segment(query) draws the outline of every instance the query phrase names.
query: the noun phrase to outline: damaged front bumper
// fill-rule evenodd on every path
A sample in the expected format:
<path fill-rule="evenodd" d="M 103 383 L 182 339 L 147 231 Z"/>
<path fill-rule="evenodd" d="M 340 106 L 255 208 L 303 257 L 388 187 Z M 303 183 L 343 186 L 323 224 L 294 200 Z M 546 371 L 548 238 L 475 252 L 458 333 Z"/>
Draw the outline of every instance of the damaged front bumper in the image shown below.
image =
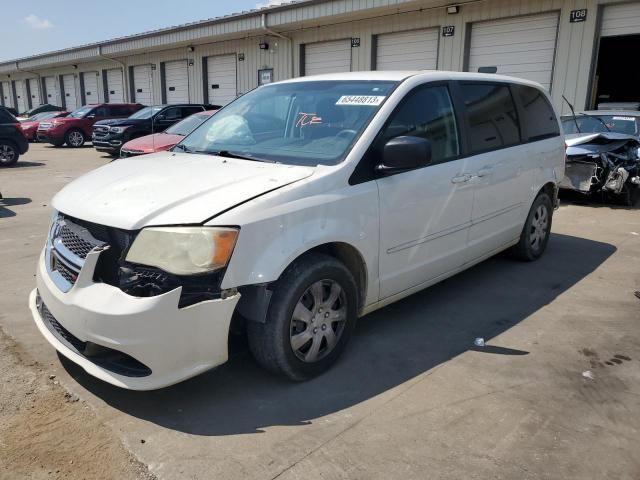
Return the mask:
<path fill-rule="evenodd" d="M 567 159 L 564 179 L 559 184 L 560 188 L 577 191 L 586 194 L 601 192 L 617 195 L 622 194 L 636 188 L 640 185 L 640 158 L 639 154 L 640 142 L 634 137 L 627 135 L 612 133 L 574 135 L 566 140 L 567 148 Z"/>
<path fill-rule="evenodd" d="M 46 248 L 39 260 L 37 271 L 37 288 L 29 296 L 29 305 L 36 325 L 47 340 L 62 354 L 92 375 L 116 386 L 136 390 L 152 390 L 177 383 L 226 362 L 228 358 L 228 337 L 231 318 L 241 294 L 236 293 L 229 297 L 203 301 L 183 308 L 178 307 L 181 294 L 181 287 L 160 295 L 144 298 L 131 296 L 114 286 L 94 282 L 93 274 L 100 251 L 90 252 L 72 287 L 63 292 L 46 267 Z"/>

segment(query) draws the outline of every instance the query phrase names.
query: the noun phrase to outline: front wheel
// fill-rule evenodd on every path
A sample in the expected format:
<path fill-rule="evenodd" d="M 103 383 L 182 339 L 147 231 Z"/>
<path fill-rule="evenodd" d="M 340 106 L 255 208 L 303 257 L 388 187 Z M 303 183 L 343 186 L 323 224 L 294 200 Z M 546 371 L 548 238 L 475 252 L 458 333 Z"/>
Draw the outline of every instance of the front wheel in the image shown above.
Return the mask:
<path fill-rule="evenodd" d="M 14 143 L 7 141 L 0 141 L 0 167 L 5 167 L 13 165 L 18 161 L 19 155 L 19 151 L 17 147 Z"/>
<path fill-rule="evenodd" d="M 513 248 L 513 252 L 516 257 L 524 261 L 534 261 L 541 257 L 545 250 L 549 239 L 552 225 L 553 208 L 551 199 L 547 193 L 541 192 L 534 201 L 527 218 L 518 243 Z"/>
<path fill-rule="evenodd" d="M 65 143 L 70 147 L 75 148 L 79 148 L 83 146 L 85 142 L 85 138 L 83 133 L 77 129 L 73 129 L 68 131 L 65 135 Z"/>
<path fill-rule="evenodd" d="M 257 361 L 266 369 L 295 381 L 307 380 L 324 372 L 336 361 L 351 337 L 356 321 L 358 306 L 358 290 L 353 275 L 342 263 L 330 256 L 315 253 L 306 255 L 292 264 L 276 283 L 265 323 L 248 322 L 249 347 Z"/>

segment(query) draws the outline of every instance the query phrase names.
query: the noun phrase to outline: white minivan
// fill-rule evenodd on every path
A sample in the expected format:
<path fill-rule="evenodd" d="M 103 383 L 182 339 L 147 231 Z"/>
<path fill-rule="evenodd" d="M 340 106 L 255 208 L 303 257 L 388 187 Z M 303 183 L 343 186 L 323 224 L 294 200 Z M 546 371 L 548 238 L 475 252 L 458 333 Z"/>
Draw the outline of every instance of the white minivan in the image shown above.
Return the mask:
<path fill-rule="evenodd" d="M 224 107 L 170 151 L 113 162 L 76 179 L 55 196 L 50 231 L 37 268 L 37 287 L 29 297 L 30 308 L 39 330 L 58 351 L 96 377 L 118 386 L 138 390 L 157 389 L 186 379 L 226 362 L 231 321 L 246 325 L 249 347 L 260 365 L 296 381 L 316 376 L 334 363 L 349 341 L 357 318 L 429 286 L 509 248 L 521 259 L 533 261 L 543 254 L 549 238 L 558 185 L 564 174 L 565 147 L 558 120 L 545 89 L 529 81 L 493 75 L 429 71 L 421 72 L 354 72 L 293 79 L 260 87 Z"/>

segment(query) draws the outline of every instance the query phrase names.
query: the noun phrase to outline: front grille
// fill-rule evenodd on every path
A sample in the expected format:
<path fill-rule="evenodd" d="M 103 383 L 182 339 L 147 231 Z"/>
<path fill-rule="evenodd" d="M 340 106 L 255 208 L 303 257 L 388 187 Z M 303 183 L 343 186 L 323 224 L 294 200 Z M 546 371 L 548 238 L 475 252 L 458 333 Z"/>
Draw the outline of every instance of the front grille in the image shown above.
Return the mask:
<path fill-rule="evenodd" d="M 42 320 L 49 331 L 64 345 L 93 363 L 105 369 L 117 374 L 130 377 L 145 377 L 152 373 L 151 369 L 131 356 L 117 350 L 106 347 L 90 342 L 83 341 L 76 337 L 61 325 L 51 313 L 42 300 L 38 291 L 36 298 L 36 304 Z"/>
<path fill-rule="evenodd" d="M 93 131 L 93 137 L 99 139 L 107 137 L 109 133 L 110 127 L 106 126 L 94 126 Z"/>
<path fill-rule="evenodd" d="M 76 282 L 79 272 L 69 267 L 63 262 L 58 259 L 56 254 L 53 254 L 52 261 L 52 270 L 57 272 L 68 282 L 73 285 Z"/>
<path fill-rule="evenodd" d="M 72 221 L 68 218 L 61 216 L 58 219 L 58 226 L 54 231 L 53 241 L 60 240 L 61 244 L 66 248 L 81 259 L 85 259 L 90 252 L 95 248 L 104 246 L 105 242 L 98 240 L 84 227 Z"/>

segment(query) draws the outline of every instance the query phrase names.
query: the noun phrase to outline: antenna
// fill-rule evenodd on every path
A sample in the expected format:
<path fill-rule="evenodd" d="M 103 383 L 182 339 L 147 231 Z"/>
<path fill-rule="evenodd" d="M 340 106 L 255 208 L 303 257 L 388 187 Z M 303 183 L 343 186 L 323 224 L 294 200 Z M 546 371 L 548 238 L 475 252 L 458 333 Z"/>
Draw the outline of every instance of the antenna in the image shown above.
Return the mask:
<path fill-rule="evenodd" d="M 573 119 L 577 129 L 578 133 L 582 133 L 579 127 L 576 116 L 574 107 L 573 106 L 563 94 L 562 96 L 563 100 L 567 103 L 572 113 Z"/>

